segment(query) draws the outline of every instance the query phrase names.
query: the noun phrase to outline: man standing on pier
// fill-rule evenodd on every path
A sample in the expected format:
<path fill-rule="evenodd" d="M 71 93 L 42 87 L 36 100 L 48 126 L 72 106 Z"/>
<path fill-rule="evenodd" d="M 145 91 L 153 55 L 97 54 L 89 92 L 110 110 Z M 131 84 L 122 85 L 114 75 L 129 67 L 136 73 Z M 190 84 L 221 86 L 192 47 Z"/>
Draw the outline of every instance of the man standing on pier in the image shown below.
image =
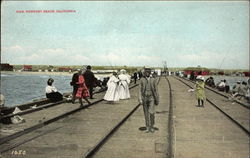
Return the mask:
<path fill-rule="evenodd" d="M 79 69 L 77 69 L 77 73 L 74 73 L 72 79 L 72 81 L 70 83 L 71 86 L 73 86 L 72 99 L 72 103 L 74 104 L 75 103 L 76 95 L 78 88 L 78 84 L 77 84 L 79 76 L 79 74 L 80 76 L 82 71 Z"/>
<path fill-rule="evenodd" d="M 94 75 L 94 74 L 91 70 L 91 66 L 89 65 L 88 64 L 86 72 L 84 73 L 84 77 L 86 84 L 87 87 L 90 93 L 90 99 L 93 99 L 93 91 L 94 85 L 97 80 Z"/>
<path fill-rule="evenodd" d="M 155 114 L 155 106 L 159 104 L 159 97 L 157 85 L 157 80 L 154 78 L 150 77 L 151 71 L 151 69 L 149 68 L 145 68 L 144 71 L 145 76 L 141 80 L 139 84 L 139 103 L 143 105 L 144 114 L 145 118 L 146 126 L 146 133 L 151 132 L 153 133 L 154 132 Z"/>

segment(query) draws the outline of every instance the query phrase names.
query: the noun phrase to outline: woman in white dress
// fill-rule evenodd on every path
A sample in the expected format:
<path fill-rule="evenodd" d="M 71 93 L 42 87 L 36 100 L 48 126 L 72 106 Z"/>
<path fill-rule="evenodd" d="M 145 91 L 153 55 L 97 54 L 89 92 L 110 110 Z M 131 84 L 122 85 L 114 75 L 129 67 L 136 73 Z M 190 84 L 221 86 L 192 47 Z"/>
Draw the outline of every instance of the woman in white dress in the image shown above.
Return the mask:
<path fill-rule="evenodd" d="M 119 92 L 119 98 L 122 99 L 126 99 L 130 98 L 129 86 L 130 80 L 129 76 L 126 74 L 126 70 L 122 69 L 121 71 L 120 69 L 120 73 L 121 73 L 118 77 L 120 81 L 118 90 Z"/>
<path fill-rule="evenodd" d="M 109 103 L 113 103 L 115 101 L 119 101 L 119 96 L 118 89 L 119 79 L 117 78 L 117 74 L 115 71 L 112 76 L 110 78 L 107 83 L 108 88 L 104 97 L 104 100 L 108 101 Z"/>

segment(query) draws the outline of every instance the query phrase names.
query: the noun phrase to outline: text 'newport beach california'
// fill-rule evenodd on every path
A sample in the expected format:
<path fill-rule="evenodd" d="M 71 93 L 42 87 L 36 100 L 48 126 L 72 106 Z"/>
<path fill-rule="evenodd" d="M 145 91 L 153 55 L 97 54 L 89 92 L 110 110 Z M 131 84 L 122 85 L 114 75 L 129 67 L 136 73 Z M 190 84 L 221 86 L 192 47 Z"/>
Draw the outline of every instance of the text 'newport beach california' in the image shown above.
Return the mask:
<path fill-rule="evenodd" d="M 74 13 L 77 11 L 75 10 L 16 10 L 16 13 Z"/>

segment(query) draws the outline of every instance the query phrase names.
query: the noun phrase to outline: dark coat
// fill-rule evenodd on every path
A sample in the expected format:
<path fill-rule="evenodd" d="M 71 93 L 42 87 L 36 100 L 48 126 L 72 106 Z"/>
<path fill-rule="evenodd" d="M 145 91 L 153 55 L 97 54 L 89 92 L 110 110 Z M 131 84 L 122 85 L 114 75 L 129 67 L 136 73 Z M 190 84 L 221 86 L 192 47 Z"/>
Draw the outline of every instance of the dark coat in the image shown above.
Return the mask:
<path fill-rule="evenodd" d="M 74 87 L 78 87 L 77 83 L 78 81 L 79 75 L 80 74 L 76 73 L 74 75 L 73 73 L 72 82 L 71 80 L 70 85 Z"/>
<path fill-rule="evenodd" d="M 94 87 L 95 84 L 97 79 L 95 78 L 94 73 L 90 70 L 86 70 L 86 72 L 84 74 L 85 83 L 87 87 Z"/>

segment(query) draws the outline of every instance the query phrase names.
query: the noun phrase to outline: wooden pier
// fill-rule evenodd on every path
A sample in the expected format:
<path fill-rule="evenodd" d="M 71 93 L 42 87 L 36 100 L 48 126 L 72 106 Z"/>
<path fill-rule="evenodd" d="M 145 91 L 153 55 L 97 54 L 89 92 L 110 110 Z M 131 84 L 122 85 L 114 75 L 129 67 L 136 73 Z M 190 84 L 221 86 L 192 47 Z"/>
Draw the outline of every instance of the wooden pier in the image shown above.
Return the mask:
<path fill-rule="evenodd" d="M 210 103 L 206 100 L 204 108 L 196 107 L 197 103 L 194 93 L 187 91 L 191 88 L 183 83 L 193 86 L 192 82 L 172 76 L 168 76 L 159 78 L 159 86 L 160 103 L 156 108 L 155 133 L 145 133 L 145 123 L 142 106 L 138 105 L 138 86 L 133 84 L 130 90 L 131 98 L 127 100 L 121 100 L 114 104 L 110 104 L 102 100 L 105 92 L 93 95 L 95 99 L 90 101 L 94 104 L 83 107 L 79 107 L 79 103 L 64 102 L 54 106 L 30 113 L 21 116 L 27 121 L 21 124 L 1 125 L 0 142 L 1 150 L 1 157 L 6 158 L 81 158 L 85 157 L 108 158 L 216 158 L 245 158 L 249 157 L 249 127 L 249 109 L 243 107 L 236 102 L 231 102 L 208 89 L 206 90 L 207 98 L 233 119 L 245 128 L 246 132 Z M 3 131 L 8 128 L 8 132 Z"/>

